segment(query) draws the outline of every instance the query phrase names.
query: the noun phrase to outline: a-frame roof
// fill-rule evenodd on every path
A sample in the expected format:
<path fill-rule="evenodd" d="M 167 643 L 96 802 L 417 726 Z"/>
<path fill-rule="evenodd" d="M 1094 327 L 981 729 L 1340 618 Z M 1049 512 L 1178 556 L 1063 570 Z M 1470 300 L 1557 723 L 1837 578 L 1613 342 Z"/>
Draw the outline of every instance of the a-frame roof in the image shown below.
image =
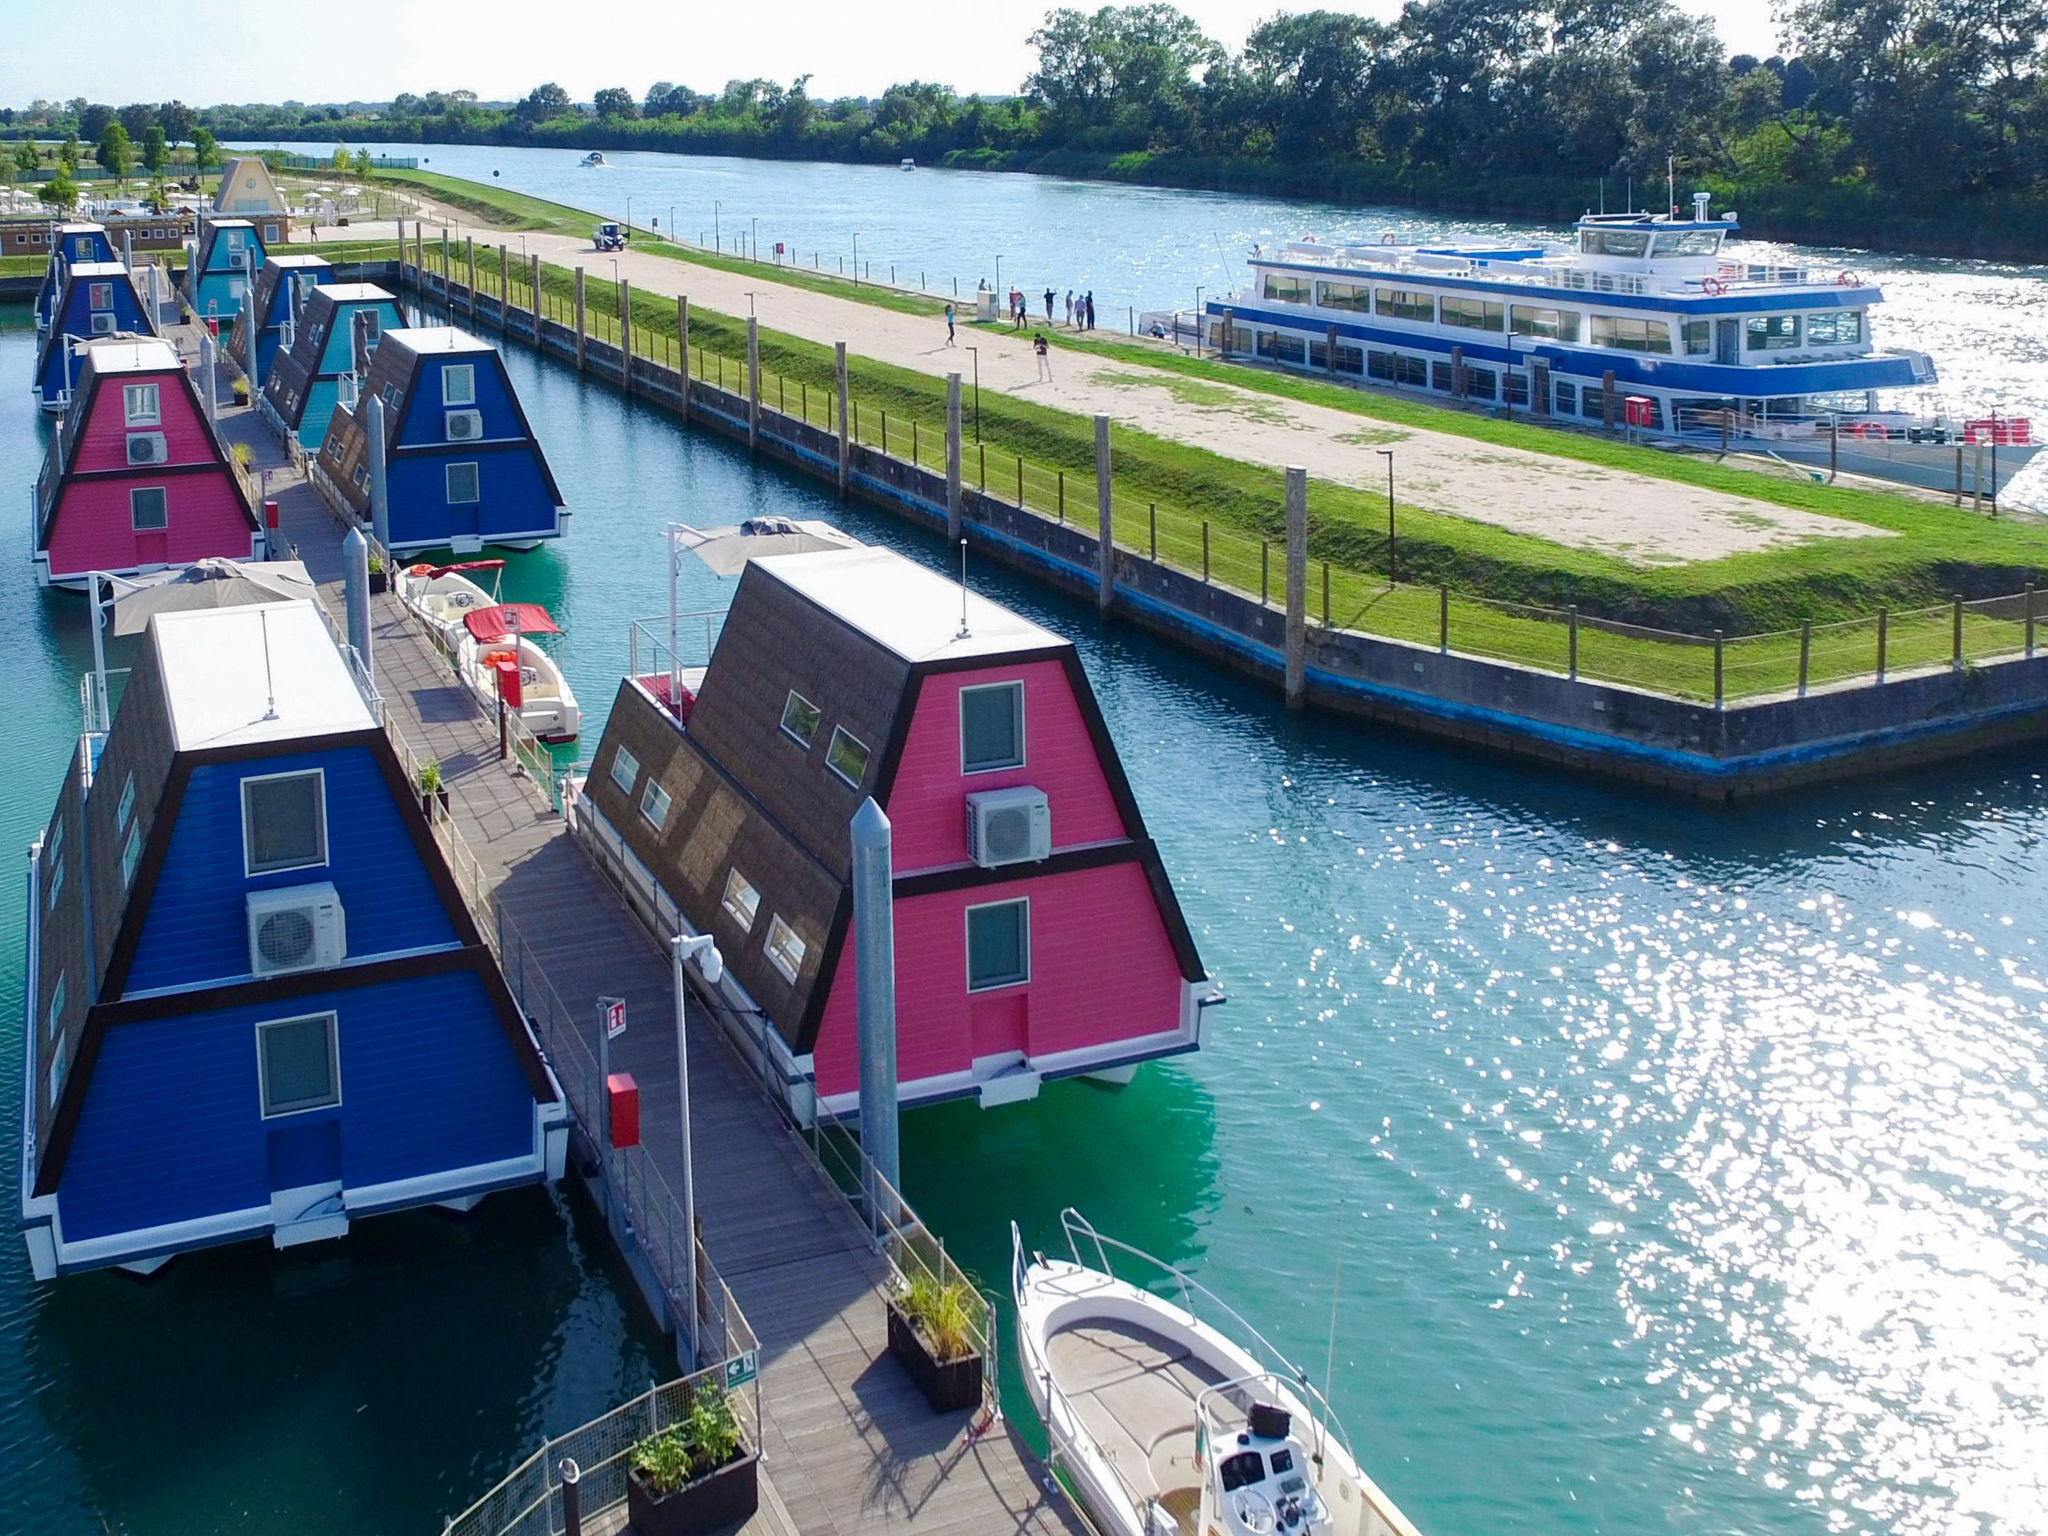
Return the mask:
<path fill-rule="evenodd" d="M 317 286 L 307 294 L 306 306 L 293 346 L 277 353 L 263 386 L 264 396 L 289 427 L 296 428 L 302 419 L 313 382 L 321 376 L 321 362 L 335 325 L 358 306 L 397 303 L 394 296 L 378 285 L 363 283 L 340 284 L 330 283 Z M 395 327 L 383 333 L 387 336 L 397 333 Z"/>
<path fill-rule="evenodd" d="M 276 184 L 268 165 L 258 157 L 233 157 L 223 166 L 212 209 L 219 213 L 239 215 L 256 214 L 283 214 L 289 211 L 288 204 Z"/>
<path fill-rule="evenodd" d="M 281 324 L 283 320 L 284 289 L 288 278 L 307 271 L 331 271 L 331 264 L 323 257 L 311 254 L 268 255 L 257 276 L 249 312 L 254 319 L 252 326 L 235 326 L 226 345 L 228 355 L 246 373 L 249 367 L 251 338 L 256 332 Z"/>

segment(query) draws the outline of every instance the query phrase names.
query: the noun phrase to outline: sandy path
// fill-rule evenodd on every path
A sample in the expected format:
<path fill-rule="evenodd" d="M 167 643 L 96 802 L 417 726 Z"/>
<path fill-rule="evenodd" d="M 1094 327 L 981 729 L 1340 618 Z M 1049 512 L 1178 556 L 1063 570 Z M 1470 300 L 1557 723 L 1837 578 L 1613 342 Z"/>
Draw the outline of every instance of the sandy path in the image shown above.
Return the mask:
<path fill-rule="evenodd" d="M 1369 490 L 1385 485 L 1386 461 L 1376 449 L 1395 449 L 1398 498 L 1403 504 L 1476 520 L 1647 566 L 1689 562 L 1801 544 L 1818 538 L 1890 536 L 1882 530 L 1751 499 L 1427 430 L 1394 426 L 1334 409 L 1055 349 L 1052 381 L 1040 381 L 1028 334 L 962 332 L 959 347 L 945 347 L 944 322 L 631 249 L 617 258 L 617 271 L 641 291 L 689 298 L 725 315 L 746 315 L 751 298 L 763 326 L 826 344 L 844 340 L 853 353 L 939 376 L 955 371 L 972 380 L 968 342 L 979 348 L 981 386 L 1081 414 L 1107 413 L 1118 422 L 1238 460 L 1272 466 L 1302 465 L 1314 477 Z M 611 281 L 614 259 L 569 236 L 527 233 L 524 248 L 560 265 L 585 267 L 591 281 Z"/>

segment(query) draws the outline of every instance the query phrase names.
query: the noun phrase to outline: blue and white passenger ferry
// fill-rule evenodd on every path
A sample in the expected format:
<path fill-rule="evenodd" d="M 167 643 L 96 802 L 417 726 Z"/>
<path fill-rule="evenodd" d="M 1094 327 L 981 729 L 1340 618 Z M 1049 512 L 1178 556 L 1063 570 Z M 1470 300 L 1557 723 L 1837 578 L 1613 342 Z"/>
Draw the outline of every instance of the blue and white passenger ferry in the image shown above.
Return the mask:
<path fill-rule="evenodd" d="M 1450 396 L 1539 420 L 1631 429 L 1654 439 L 1720 442 L 1812 463 L 1837 454 L 1842 468 L 1966 492 L 2004 482 L 2038 450 L 2026 417 L 1952 421 L 1881 408 L 1881 394 L 1934 386 L 1936 370 L 1924 352 L 1875 346 L 1869 318 L 1883 293 L 1859 273 L 1743 263 L 1723 248 L 1739 226 L 1734 211 L 1710 218 L 1708 193 L 1696 193 L 1692 213 L 1587 214 L 1575 225 L 1575 245 L 1422 245 L 1390 231 L 1373 244 L 1339 246 L 1308 240 L 1253 251 L 1251 286 L 1203 305 L 1203 343 L 1220 354 Z"/>

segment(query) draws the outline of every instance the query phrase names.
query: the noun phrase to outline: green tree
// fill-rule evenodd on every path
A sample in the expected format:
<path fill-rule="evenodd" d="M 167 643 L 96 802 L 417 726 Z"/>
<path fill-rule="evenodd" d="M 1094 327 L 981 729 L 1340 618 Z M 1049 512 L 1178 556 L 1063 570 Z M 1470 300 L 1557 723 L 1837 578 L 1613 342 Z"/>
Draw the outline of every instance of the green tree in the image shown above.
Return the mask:
<path fill-rule="evenodd" d="M 571 110 L 572 102 L 566 90 L 557 83 L 549 82 L 537 87 L 518 103 L 514 110 L 514 117 L 522 123 L 531 124 L 549 121 L 565 115 Z"/>
<path fill-rule="evenodd" d="M 161 125 L 153 124 L 145 130 L 142 151 L 142 163 L 152 176 L 160 176 L 168 164 L 169 154 L 166 132 Z"/>
<path fill-rule="evenodd" d="M 124 127 L 117 121 L 109 123 L 104 129 L 95 148 L 95 161 L 119 182 L 124 185 L 134 166 L 133 146 Z"/>
<path fill-rule="evenodd" d="M 630 119 L 638 116 L 638 109 L 631 93 L 622 87 L 611 87 L 598 90 L 593 99 L 593 108 L 599 119 Z"/>
<path fill-rule="evenodd" d="M 346 176 L 352 171 L 354 162 L 352 154 L 345 144 L 337 144 L 330 158 L 330 170 L 338 176 Z"/>
<path fill-rule="evenodd" d="M 355 156 L 353 171 L 358 183 L 367 186 L 374 178 L 374 168 L 371 152 L 366 148 L 358 150 Z"/>
<path fill-rule="evenodd" d="M 41 185 L 38 198 L 47 206 L 59 212 L 69 212 L 76 206 L 79 196 L 79 187 L 67 171 L 61 169 L 57 175 Z"/>
<path fill-rule="evenodd" d="M 175 144 L 190 139 L 196 126 L 196 113 L 180 101 L 174 100 L 163 105 L 159 110 L 159 120 L 169 142 Z"/>
<path fill-rule="evenodd" d="M 61 168 L 67 172 L 75 174 L 80 165 L 83 152 L 81 141 L 76 133 L 67 134 L 58 151 L 58 162 Z"/>
<path fill-rule="evenodd" d="M 1189 17 L 1168 4 L 1154 3 L 1124 7 L 1106 6 L 1091 14 L 1072 9 L 1055 10 L 1029 40 L 1039 53 L 1039 66 L 1025 83 L 1026 92 L 1046 105 L 1063 131 L 1120 146 L 1144 147 L 1158 132 L 1189 128 L 1197 75 L 1222 62 L 1226 54 Z"/>
<path fill-rule="evenodd" d="M 191 136 L 194 152 L 195 169 L 202 173 L 219 164 L 218 151 L 214 135 L 204 127 L 195 127 Z"/>
<path fill-rule="evenodd" d="M 158 125 L 158 107 L 152 103 L 137 103 L 119 108 L 118 118 L 132 140 L 138 140 L 145 136 L 149 128 Z"/>
<path fill-rule="evenodd" d="M 38 170 L 41 164 L 41 154 L 38 144 L 31 138 L 24 138 L 18 142 L 14 149 L 12 158 L 14 165 L 25 178 Z"/>
<path fill-rule="evenodd" d="M 85 106 L 77 115 L 77 131 L 82 141 L 96 143 L 109 123 L 116 119 L 115 108 L 100 104 L 91 104 Z"/>

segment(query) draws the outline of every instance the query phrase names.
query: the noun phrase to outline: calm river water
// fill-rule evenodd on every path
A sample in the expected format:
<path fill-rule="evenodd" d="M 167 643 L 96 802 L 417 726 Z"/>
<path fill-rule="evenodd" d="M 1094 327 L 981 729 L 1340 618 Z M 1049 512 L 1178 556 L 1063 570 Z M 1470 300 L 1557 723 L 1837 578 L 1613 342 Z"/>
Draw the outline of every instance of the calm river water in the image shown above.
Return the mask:
<path fill-rule="evenodd" d="M 1270 696 L 1037 590 L 984 571 L 987 589 L 1075 638 L 1208 963 L 1231 994 L 1205 1053 L 1145 1068 L 1125 1091 L 1063 1083 L 1023 1107 L 919 1110 L 904 1122 L 908 1192 L 967 1263 L 1000 1284 L 1012 1217 L 1046 1247 L 1068 1202 L 1114 1233 L 1188 1264 L 1299 1358 L 1320 1368 L 1335 1307 L 1335 1398 L 1366 1463 L 1428 1533 L 2048 1531 L 2048 972 L 2039 864 L 2048 818 L 2042 775 L 2018 753 L 1741 812 L 1708 811 L 1436 748 L 1392 733 L 1287 717 Z M 0 1256 L 0 1531 L 428 1533 L 535 1441 L 644 1384 L 660 1353 L 576 1201 L 536 1194 L 493 1200 L 466 1222 L 428 1214 L 366 1223 L 341 1246 L 281 1255 L 253 1246 L 178 1260 L 151 1283 L 103 1275 L 34 1288 L 17 1246 Z M 769 512 L 828 516 L 931 561 L 938 549 L 516 349 L 512 371 L 577 516 L 567 542 L 516 561 L 507 595 L 546 601 L 562 619 L 592 747 L 624 661 L 624 619 L 663 606 L 658 527 Z M 17 666 L 0 842 L 23 847 L 57 792 L 88 644 L 81 603 L 32 590 L 24 560 L 0 591 Z M 0 393 L 0 535 L 26 553 L 26 495 L 43 435 L 24 389 Z M 16 1146 L 19 1042 L 6 1026 L 4 1138 Z M 0 1018 L 19 1018 L 20 955 L 0 941 Z M 27 375 L 28 336 L 0 327 L 0 378 Z M 0 886 L 0 933 L 19 933 L 21 888 Z M 730 586 L 698 572 L 691 604 L 720 603 Z"/>
<path fill-rule="evenodd" d="M 1311 234 L 1322 240 L 1371 243 L 1388 228 L 1442 238 L 1564 239 L 1564 228 L 1445 217 L 1395 207 L 1357 207 L 1023 175 L 770 161 L 620 152 L 606 169 L 583 169 L 578 152 L 457 145 L 390 145 L 375 150 L 423 158 L 432 169 L 647 223 L 656 218 L 685 237 L 772 256 L 779 241 L 800 264 L 850 271 L 856 246 L 865 272 L 942 292 L 971 293 L 980 278 L 1018 284 L 1035 296 L 1048 287 L 1094 292 L 1105 328 L 1124 325 L 1128 312 L 1192 306 L 1199 286 L 1212 298 L 1244 281 L 1250 247 Z M 1878 343 L 1924 349 L 1938 364 L 1938 388 L 1898 392 L 1892 403 L 1964 417 L 1989 411 L 2030 416 L 2048 434 L 2048 267 L 1938 259 L 1747 242 L 1746 258 L 1875 274 L 1888 297 L 1872 323 Z M 2048 509 L 2048 454 L 2016 478 L 2008 497 L 2016 503 Z M 1662 186 L 1636 189 L 1639 203 L 1661 199 Z M 284 146 L 326 156 L 328 143 Z M 1609 186 L 1610 206 L 1622 206 L 1622 188 Z"/>

